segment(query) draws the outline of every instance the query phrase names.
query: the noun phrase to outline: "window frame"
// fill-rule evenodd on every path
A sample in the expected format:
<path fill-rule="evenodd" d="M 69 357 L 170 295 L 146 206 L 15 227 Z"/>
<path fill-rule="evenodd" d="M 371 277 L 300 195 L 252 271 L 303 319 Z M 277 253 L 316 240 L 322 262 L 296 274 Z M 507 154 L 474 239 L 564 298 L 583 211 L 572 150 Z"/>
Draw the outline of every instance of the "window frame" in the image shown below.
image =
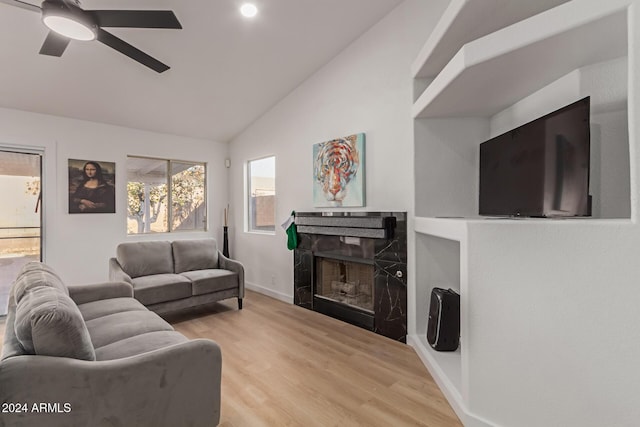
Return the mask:
<path fill-rule="evenodd" d="M 264 235 L 276 235 L 276 225 L 277 199 L 277 189 L 275 184 L 277 167 L 276 156 L 275 154 L 271 154 L 247 160 L 244 164 L 244 179 L 245 183 L 244 188 L 244 232 L 248 233 Z M 250 218 L 251 214 L 250 200 L 251 196 L 251 178 L 250 174 L 251 170 L 251 163 L 262 160 L 268 159 L 273 157 L 274 167 L 274 230 L 263 230 L 251 228 L 251 222 Z"/>
<path fill-rule="evenodd" d="M 166 176 L 167 196 L 166 200 L 167 206 L 167 231 L 155 231 L 136 233 L 129 233 L 127 224 L 126 231 L 127 236 L 157 235 L 171 233 L 207 232 L 209 228 L 208 180 L 208 162 L 200 162 L 188 160 L 176 159 L 138 155 L 126 155 L 127 161 L 131 158 L 166 162 Z M 172 192 L 173 188 L 172 181 L 172 163 L 178 163 L 204 167 L 203 192 L 205 210 L 204 217 L 203 228 L 180 230 L 174 230 L 172 225 L 173 213 L 172 205 L 173 201 Z M 126 168 L 126 182 L 127 186 L 130 181 L 128 175 L 128 168 Z M 128 221 L 129 217 L 128 212 L 128 199 L 126 203 L 127 209 L 126 221 Z"/>

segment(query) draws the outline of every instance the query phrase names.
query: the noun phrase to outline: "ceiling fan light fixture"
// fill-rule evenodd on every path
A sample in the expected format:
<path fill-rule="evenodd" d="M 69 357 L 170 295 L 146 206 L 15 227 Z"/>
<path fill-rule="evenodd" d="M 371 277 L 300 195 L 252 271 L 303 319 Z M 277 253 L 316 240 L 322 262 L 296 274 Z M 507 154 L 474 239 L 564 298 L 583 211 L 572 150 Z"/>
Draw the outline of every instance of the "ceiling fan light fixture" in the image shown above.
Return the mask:
<path fill-rule="evenodd" d="M 70 18 L 52 15 L 50 16 L 45 16 L 43 19 L 44 24 L 50 29 L 62 35 L 75 40 L 88 41 L 96 39 L 96 32 L 92 30 L 92 28 Z"/>
<path fill-rule="evenodd" d="M 52 3 L 45 1 L 42 6 L 42 20 L 45 25 L 53 31 L 71 39 L 85 41 L 95 40 L 97 37 L 97 26 L 82 10 L 64 7 L 63 5 Z"/>

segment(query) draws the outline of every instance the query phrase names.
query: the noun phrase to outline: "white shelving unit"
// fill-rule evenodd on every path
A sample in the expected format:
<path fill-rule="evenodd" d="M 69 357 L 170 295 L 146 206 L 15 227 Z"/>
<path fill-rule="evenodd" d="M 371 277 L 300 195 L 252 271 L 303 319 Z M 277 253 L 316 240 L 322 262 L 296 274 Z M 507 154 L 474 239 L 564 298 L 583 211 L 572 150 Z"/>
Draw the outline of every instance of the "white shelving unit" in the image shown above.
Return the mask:
<path fill-rule="evenodd" d="M 466 262 L 467 234 L 467 220 L 462 218 L 441 218 L 415 217 L 414 222 L 414 231 L 416 232 L 417 252 L 423 255 L 416 272 L 421 282 L 454 289 L 461 295 L 466 285 L 467 279 L 463 267 Z M 458 415 L 464 413 L 463 398 L 463 345 L 453 352 L 443 352 L 435 351 L 426 340 L 426 330 L 428 314 L 425 310 L 417 315 L 416 335 L 408 335 L 407 343 L 414 347 L 422 361 L 430 370 L 435 380 Z M 420 286 L 416 293 L 417 306 L 429 300 L 430 286 Z M 466 328 L 461 321 L 461 335 L 464 336 Z"/>
<path fill-rule="evenodd" d="M 482 242 L 471 238 L 471 229 L 478 230 L 487 225 L 506 229 L 531 226 L 547 228 L 552 222 L 554 227 L 581 226 L 586 220 L 603 227 L 629 226 L 628 218 L 617 221 L 591 219 L 514 221 L 477 219 L 477 203 L 469 198 L 477 197 L 477 147 L 489 134 L 489 122 L 494 116 L 574 70 L 628 55 L 628 9 L 633 0 L 514 1 L 504 0 L 453 0 L 411 67 L 417 88 L 425 87 L 417 80 L 434 78 L 414 102 L 413 115 L 415 120 L 416 184 L 414 229 L 416 245 L 416 298 L 414 334 L 408 335 L 408 343 L 414 347 L 464 424 L 468 426 L 488 426 L 492 424 L 470 411 L 469 379 L 470 360 L 473 356 L 473 347 L 467 345 L 471 327 L 469 315 L 469 292 L 474 280 L 468 276 L 471 255 L 482 250 Z M 434 351 L 425 340 L 427 298 L 434 281 L 444 280 L 461 294 L 461 347 L 457 352 L 443 353 Z M 460 181 L 451 183 L 442 176 L 447 173 L 462 177 Z M 430 216 L 439 214 L 463 215 L 461 218 Z M 462 144 L 469 134 L 475 135 L 475 140 Z M 437 182 L 439 173 L 442 181 L 430 186 L 428 178 Z M 450 184 L 448 193 L 441 189 L 445 182 Z"/>
<path fill-rule="evenodd" d="M 412 66 L 413 78 L 432 78 L 439 74 L 447 63 L 464 44 L 496 31 L 529 17 L 568 1 L 569 0 L 542 0 L 522 2 L 517 2 L 501 0 L 452 0 L 416 59 Z"/>
<path fill-rule="evenodd" d="M 466 230 L 467 220 L 463 218 L 442 218 L 416 217 L 414 222 L 415 232 L 460 242 L 466 240 Z"/>
<path fill-rule="evenodd" d="M 413 109 L 414 117 L 490 117 L 551 82 L 576 69 L 626 55 L 626 8 L 620 8 L 620 1 L 611 1 L 588 8 L 581 2 L 569 2 L 519 23 L 471 42 L 462 47 L 417 100 Z"/>

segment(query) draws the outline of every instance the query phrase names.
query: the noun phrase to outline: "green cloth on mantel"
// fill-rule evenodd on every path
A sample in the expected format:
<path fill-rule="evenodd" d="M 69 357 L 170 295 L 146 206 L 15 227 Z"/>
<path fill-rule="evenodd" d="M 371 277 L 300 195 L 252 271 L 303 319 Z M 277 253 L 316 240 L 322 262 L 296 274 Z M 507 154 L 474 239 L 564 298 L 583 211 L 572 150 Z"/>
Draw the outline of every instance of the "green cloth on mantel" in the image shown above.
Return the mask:
<path fill-rule="evenodd" d="M 290 250 L 297 248 L 298 244 L 297 228 L 295 222 L 295 211 L 292 211 L 290 216 L 282 225 L 286 232 L 287 236 L 287 248 Z"/>

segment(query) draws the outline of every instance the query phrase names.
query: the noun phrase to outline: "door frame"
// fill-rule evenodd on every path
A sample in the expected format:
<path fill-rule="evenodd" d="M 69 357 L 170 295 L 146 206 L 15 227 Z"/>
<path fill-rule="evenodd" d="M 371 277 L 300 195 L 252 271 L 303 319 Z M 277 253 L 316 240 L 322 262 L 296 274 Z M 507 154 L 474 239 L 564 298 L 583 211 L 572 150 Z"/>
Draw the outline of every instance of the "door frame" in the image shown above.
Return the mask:
<path fill-rule="evenodd" d="M 47 209 L 46 196 L 48 193 L 47 183 L 50 179 L 47 179 L 47 156 L 48 148 L 44 146 L 21 145 L 6 143 L 0 140 L 0 151 L 5 151 L 23 154 L 31 154 L 40 155 L 40 193 L 41 197 L 40 202 L 40 258 L 41 262 L 46 262 L 46 246 L 45 242 L 46 232 L 46 215 Z"/>

